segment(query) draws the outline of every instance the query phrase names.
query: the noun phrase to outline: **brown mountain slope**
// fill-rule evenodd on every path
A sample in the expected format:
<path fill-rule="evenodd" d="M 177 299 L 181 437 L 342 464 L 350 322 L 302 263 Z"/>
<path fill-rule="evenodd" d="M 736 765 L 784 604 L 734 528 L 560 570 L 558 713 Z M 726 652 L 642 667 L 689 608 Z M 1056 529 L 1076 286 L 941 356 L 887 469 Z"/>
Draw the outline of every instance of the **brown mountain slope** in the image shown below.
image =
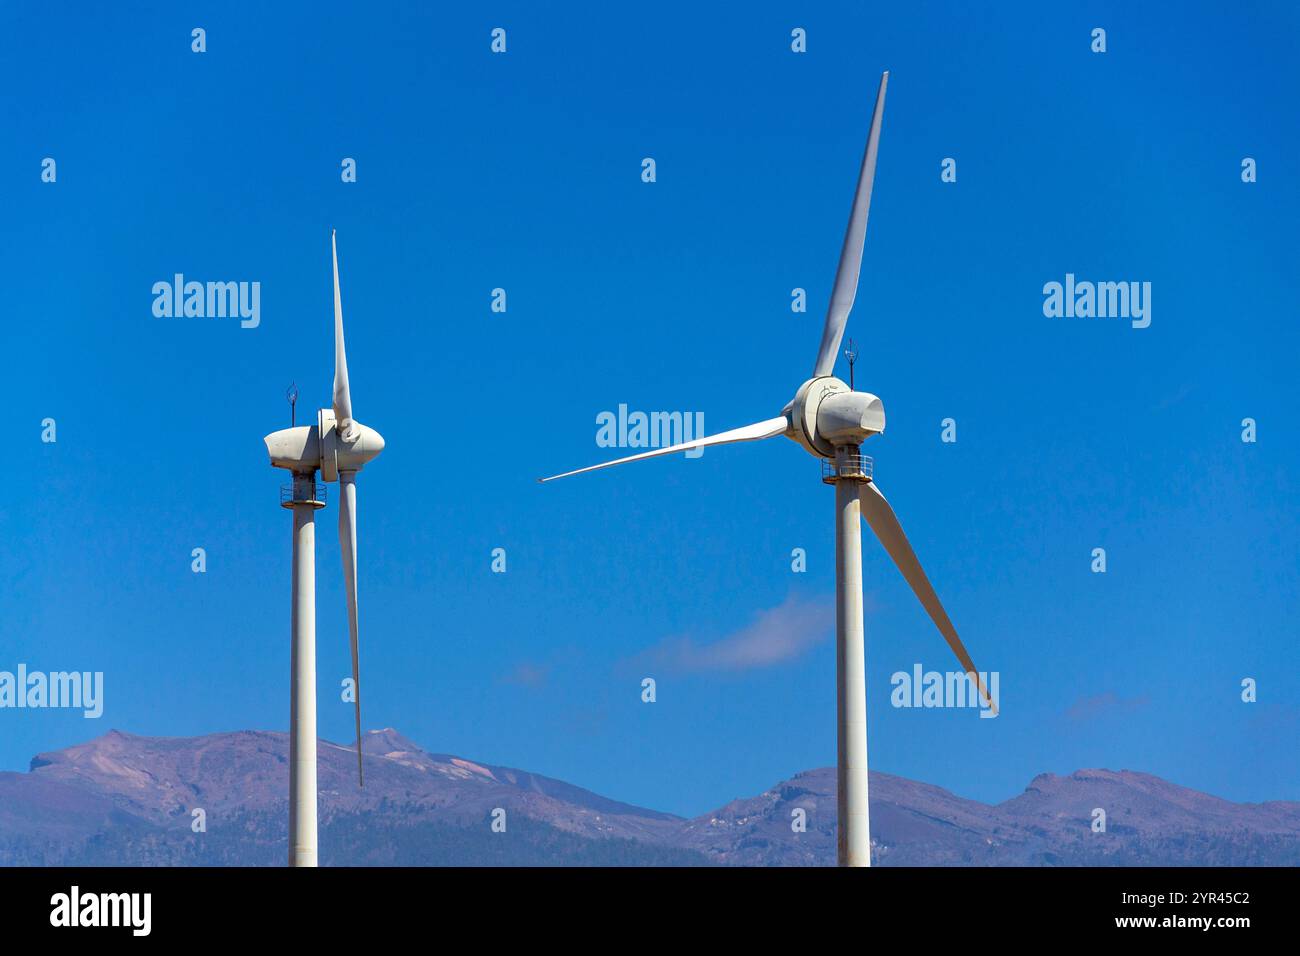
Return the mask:
<path fill-rule="evenodd" d="M 426 751 L 389 728 L 363 737 L 366 787 L 357 788 L 354 750 L 321 740 L 318 748 L 322 862 L 360 864 L 464 865 L 613 864 L 831 865 L 835 859 L 835 774 L 830 768 L 809 771 L 691 820 L 611 800 L 570 784 L 534 773 Z M 34 757 L 29 774 L 0 773 L 0 864 L 82 862 L 124 865 L 195 864 L 280 865 L 286 854 L 287 736 L 281 733 L 246 731 L 191 738 L 150 738 L 113 731 L 93 741 Z M 1133 771 L 1082 770 L 1068 776 L 1040 775 L 1020 795 L 994 806 L 962 798 L 940 788 L 879 772 L 871 772 L 871 820 L 875 863 L 887 865 L 1300 865 L 1300 803 L 1237 804 Z M 496 808 L 507 811 L 507 832 L 494 832 L 489 823 Z M 1093 832 L 1092 815 L 1097 806 L 1107 811 L 1106 832 Z M 191 827 L 193 810 L 203 809 L 208 829 L 196 834 Z"/>

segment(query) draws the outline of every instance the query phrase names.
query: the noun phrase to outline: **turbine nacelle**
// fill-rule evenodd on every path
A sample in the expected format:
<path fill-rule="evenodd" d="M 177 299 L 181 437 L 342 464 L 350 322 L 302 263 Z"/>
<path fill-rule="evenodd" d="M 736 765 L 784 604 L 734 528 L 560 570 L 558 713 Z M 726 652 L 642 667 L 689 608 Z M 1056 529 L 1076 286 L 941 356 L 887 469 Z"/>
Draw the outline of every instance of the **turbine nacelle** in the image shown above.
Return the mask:
<path fill-rule="evenodd" d="M 873 394 L 851 390 L 845 382 L 833 376 L 819 376 L 805 381 L 783 412 L 792 426 L 786 434 L 815 456 L 834 459 L 836 446 L 858 445 L 873 435 L 882 433 L 886 425 L 882 400 Z"/>
<path fill-rule="evenodd" d="M 318 430 L 316 426 L 298 426 L 277 431 L 265 437 L 264 442 L 273 467 L 285 468 L 295 473 L 314 472 L 319 469 L 320 457 Z"/>
<path fill-rule="evenodd" d="M 320 409 L 316 425 L 296 427 L 277 431 L 265 437 L 264 441 L 273 466 L 299 473 L 320 471 L 322 480 L 328 482 L 338 481 L 340 472 L 356 472 L 380 453 L 386 445 L 379 432 L 358 422 L 352 421 L 353 441 L 346 441 L 338 428 L 334 413 L 331 409 Z"/>

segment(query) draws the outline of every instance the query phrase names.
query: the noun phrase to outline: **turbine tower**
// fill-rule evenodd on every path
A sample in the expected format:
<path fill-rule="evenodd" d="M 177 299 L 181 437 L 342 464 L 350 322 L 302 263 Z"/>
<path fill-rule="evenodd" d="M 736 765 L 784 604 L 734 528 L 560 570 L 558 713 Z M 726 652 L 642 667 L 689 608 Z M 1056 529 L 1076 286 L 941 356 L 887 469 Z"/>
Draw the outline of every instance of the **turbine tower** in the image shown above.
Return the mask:
<path fill-rule="evenodd" d="M 996 708 L 885 497 L 874 482 L 871 459 L 860 454 L 865 439 L 884 432 L 885 419 L 882 401 L 872 393 L 856 392 L 833 374 L 837 355 L 857 290 L 888 78 L 886 71 L 881 79 L 813 376 L 802 384 L 778 417 L 699 439 L 540 479 L 544 482 L 625 463 L 722 444 L 760 440 L 784 434 L 823 461 L 823 480 L 835 485 L 836 543 L 838 863 L 843 866 L 870 866 L 870 848 L 860 519 L 865 519 L 990 707 Z"/>
<path fill-rule="evenodd" d="M 359 680 L 356 536 L 356 473 L 385 448 L 381 435 L 353 418 L 346 360 L 335 236 L 332 232 L 335 361 L 332 409 L 318 409 L 315 425 L 293 427 L 269 434 L 264 440 L 272 466 L 290 470 L 293 484 L 281 488 L 281 505 L 293 511 L 291 610 L 292 651 L 290 725 L 289 866 L 317 866 L 317 758 L 315 641 L 315 512 L 324 506 L 324 488 L 315 481 L 318 470 L 324 482 L 339 482 L 339 534 L 347 601 L 355 711 L 359 784 L 363 786 Z"/>

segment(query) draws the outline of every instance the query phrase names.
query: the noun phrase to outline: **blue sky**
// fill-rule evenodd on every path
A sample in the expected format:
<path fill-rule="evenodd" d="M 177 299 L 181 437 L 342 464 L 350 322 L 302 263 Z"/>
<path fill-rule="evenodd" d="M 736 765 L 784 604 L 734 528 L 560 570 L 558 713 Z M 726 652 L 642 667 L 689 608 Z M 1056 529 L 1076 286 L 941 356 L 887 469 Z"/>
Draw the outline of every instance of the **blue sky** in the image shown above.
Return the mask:
<path fill-rule="evenodd" d="M 987 801 L 1012 797 L 1036 774 L 1099 766 L 1142 770 L 1237 800 L 1300 799 L 1296 654 L 1300 560 L 1295 434 L 1297 222 L 1295 8 L 1261 3 L 1246 13 L 1193 4 L 1174 15 L 1121 3 L 1039 7 L 781 3 L 724 12 L 668 3 L 616 12 L 600 5 L 498 4 L 472 11 L 414 5 L 141 4 L 126 12 L 58 4 L 0 11 L 0 245 L 6 289 L 0 362 L 10 416 L 0 522 L 0 668 L 103 670 L 107 705 L 99 722 L 63 711 L 0 711 L 0 769 L 115 728 L 159 736 L 287 726 L 289 526 L 260 438 L 289 422 L 284 387 L 296 380 L 305 410 L 328 404 L 332 377 L 329 229 L 337 227 L 354 409 L 388 444 L 358 479 L 364 726 L 394 726 L 427 748 L 546 773 L 631 802 L 692 815 L 834 759 L 833 498 L 813 459 L 785 438 L 663 459 L 541 486 L 533 479 L 617 455 L 595 445 L 597 413 L 617 409 L 701 411 L 710 432 L 776 416 L 812 367 L 879 73 L 892 72 L 860 292 L 848 331 L 861 345 L 856 382 L 884 398 L 889 430 L 870 444 L 878 477 L 979 667 L 1000 671 L 1003 716 L 889 707 L 891 673 L 954 666 L 946 647 L 874 539 L 863 538 L 871 765 Z M 349 741 L 351 712 L 334 691 L 349 669 L 333 495 L 317 526 L 320 733 Z M 1065 277 L 1152 282 L 1152 323 L 1043 317 L 1042 285 Z M 153 317 L 151 286 L 179 272 L 193 279 L 261 282 L 261 322 Z M 743 666 L 756 634 L 790 650 L 774 664 Z M 507 54 L 489 53 L 490 29 L 507 29 Z M 1240 702 L 1242 678 L 1258 679 L 1259 703 Z M 657 703 L 640 702 L 641 677 L 658 679 Z M 808 53 L 790 52 L 791 28 L 807 29 Z M 1242 157 L 1258 160 L 1258 183 L 1241 183 Z M 792 288 L 808 289 L 808 313 L 790 311 Z M 357 159 L 357 183 L 340 182 L 342 157 Z M 193 547 L 207 549 L 207 574 L 190 572 Z M 44 417 L 57 419 L 57 444 L 39 441 Z M 1107 549 L 1108 573 L 1090 572 L 1094 547 Z M 1089 52 L 1095 26 L 1107 29 L 1107 53 Z M 494 547 L 507 549 L 508 572 L 490 573 Z M 194 26 L 207 29 L 207 53 L 190 52 Z M 57 183 L 40 182 L 42 158 L 57 160 Z M 507 289 L 507 313 L 489 311 L 494 287 Z M 957 159 L 957 183 L 940 182 L 943 158 Z M 1241 442 L 1242 418 L 1258 421 L 1258 442 Z M 641 182 L 642 158 L 657 160 L 657 183 Z M 791 573 L 794 547 L 807 549 L 807 573 Z M 945 417 L 957 420 L 957 443 L 939 441 Z"/>

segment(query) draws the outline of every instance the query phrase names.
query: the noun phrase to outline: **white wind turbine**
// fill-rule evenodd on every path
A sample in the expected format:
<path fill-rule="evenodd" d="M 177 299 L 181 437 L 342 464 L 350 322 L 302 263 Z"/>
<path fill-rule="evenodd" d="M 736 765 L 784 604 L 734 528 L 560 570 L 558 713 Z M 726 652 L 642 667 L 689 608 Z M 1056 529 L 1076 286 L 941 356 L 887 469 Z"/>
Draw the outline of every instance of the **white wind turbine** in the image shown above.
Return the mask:
<path fill-rule="evenodd" d="M 872 393 L 856 392 L 833 375 L 836 357 L 857 290 L 888 77 L 888 71 L 882 76 L 813 377 L 803 383 L 778 417 L 703 438 L 540 479 L 546 481 L 647 458 L 716 445 L 787 436 L 824 461 L 823 480 L 836 485 L 837 714 L 838 860 L 841 866 L 870 866 L 861 556 L 859 516 L 865 519 L 924 607 L 991 708 L 993 702 L 910 545 L 894 513 L 873 480 L 871 461 L 860 453 L 861 442 L 885 429 L 882 401 Z"/>
<path fill-rule="evenodd" d="M 363 782 L 359 682 L 356 538 L 356 473 L 385 448 L 379 433 L 353 419 L 346 358 L 335 238 L 332 232 L 335 356 L 335 371 L 332 409 L 318 409 L 316 424 L 275 431 L 264 439 L 273 466 L 292 471 L 292 485 L 282 489 L 281 505 L 293 511 L 291 626 L 292 640 L 290 740 L 289 866 L 317 866 L 317 744 L 315 684 L 315 511 L 323 507 L 323 488 L 315 483 L 318 469 L 323 481 L 340 483 L 339 532 L 348 610 L 356 725 L 359 784 Z"/>

